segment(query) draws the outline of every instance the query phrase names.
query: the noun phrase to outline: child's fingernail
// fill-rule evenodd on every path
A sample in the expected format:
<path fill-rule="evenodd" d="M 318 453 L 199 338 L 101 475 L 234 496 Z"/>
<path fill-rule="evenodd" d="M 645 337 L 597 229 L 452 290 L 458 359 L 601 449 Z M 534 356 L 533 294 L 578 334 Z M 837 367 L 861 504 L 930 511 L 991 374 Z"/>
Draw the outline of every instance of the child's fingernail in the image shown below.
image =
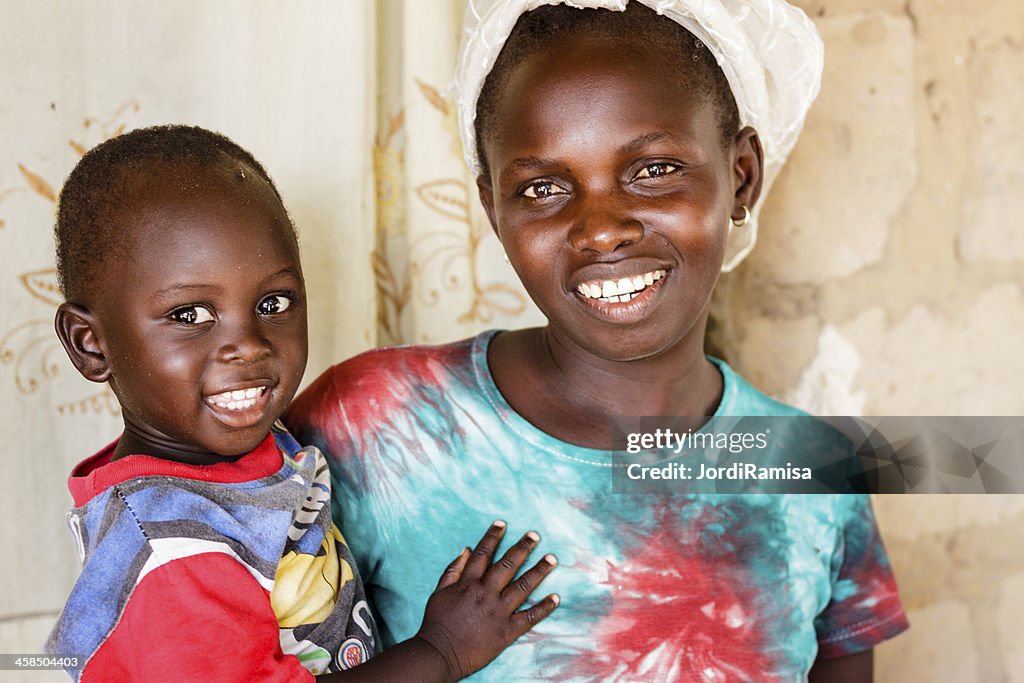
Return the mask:
<path fill-rule="evenodd" d="M 552 554 L 546 554 L 543 559 L 549 564 L 553 566 L 557 566 L 558 564 L 557 558 Z"/>
<path fill-rule="evenodd" d="M 508 525 L 505 524 L 507 523 L 502 520 L 495 520 L 492 524 L 492 526 L 499 528 L 504 528 Z"/>
<path fill-rule="evenodd" d="M 554 603 L 555 607 L 559 606 L 560 602 L 560 596 L 556 594 L 552 594 L 551 597 L 553 603 Z"/>
<path fill-rule="evenodd" d="M 534 531 L 530 531 L 526 533 L 526 537 L 535 543 L 539 541 L 540 537 L 538 533 Z"/>

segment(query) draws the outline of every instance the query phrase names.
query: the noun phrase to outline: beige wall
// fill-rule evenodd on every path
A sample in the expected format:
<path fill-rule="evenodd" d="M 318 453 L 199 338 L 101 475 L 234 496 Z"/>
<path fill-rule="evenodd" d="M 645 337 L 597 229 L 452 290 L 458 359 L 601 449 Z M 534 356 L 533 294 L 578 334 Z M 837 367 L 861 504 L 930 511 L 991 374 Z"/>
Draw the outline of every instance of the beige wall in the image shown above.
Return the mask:
<path fill-rule="evenodd" d="M 715 346 L 758 386 L 820 414 L 911 415 L 1024 415 L 1024 202 L 1024 4 L 1018 0 L 805 0 L 796 3 L 811 15 L 827 43 L 823 89 L 796 150 L 765 205 L 760 243 L 744 266 L 722 280 L 716 301 Z M 878 681 L 949 681 L 958 683 L 1024 681 L 1024 496 L 881 496 L 875 505 L 913 629 L 877 650 Z"/>

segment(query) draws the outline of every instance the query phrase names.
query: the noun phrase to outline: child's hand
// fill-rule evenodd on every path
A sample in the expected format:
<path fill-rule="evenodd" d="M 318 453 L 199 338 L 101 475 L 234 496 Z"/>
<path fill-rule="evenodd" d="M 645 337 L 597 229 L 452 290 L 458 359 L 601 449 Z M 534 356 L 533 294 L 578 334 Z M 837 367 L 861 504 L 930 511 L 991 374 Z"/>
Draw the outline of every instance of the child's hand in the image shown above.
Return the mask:
<path fill-rule="evenodd" d="M 536 532 L 529 532 L 492 565 L 493 556 L 505 532 L 506 523 L 498 521 L 491 526 L 472 553 L 466 548 L 445 571 L 427 604 L 423 623 L 417 637 L 427 642 L 442 655 L 454 680 L 464 678 L 484 667 L 514 641 L 551 613 L 559 603 L 559 596 L 552 594 L 526 610 L 518 611 L 533 590 L 558 563 L 554 555 L 548 555 L 513 582 L 515 575 L 539 540 Z"/>

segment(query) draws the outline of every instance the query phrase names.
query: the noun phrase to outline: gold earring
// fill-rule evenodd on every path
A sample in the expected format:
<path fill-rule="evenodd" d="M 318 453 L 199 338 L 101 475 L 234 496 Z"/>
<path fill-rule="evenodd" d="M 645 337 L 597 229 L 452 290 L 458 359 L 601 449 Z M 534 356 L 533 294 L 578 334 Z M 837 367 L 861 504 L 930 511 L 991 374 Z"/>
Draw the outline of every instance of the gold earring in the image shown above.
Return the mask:
<path fill-rule="evenodd" d="M 739 220 L 733 219 L 730 217 L 731 222 L 734 227 L 741 227 L 745 225 L 749 222 L 751 216 L 749 208 L 745 205 L 741 205 L 740 207 L 743 211 L 743 217 Z"/>

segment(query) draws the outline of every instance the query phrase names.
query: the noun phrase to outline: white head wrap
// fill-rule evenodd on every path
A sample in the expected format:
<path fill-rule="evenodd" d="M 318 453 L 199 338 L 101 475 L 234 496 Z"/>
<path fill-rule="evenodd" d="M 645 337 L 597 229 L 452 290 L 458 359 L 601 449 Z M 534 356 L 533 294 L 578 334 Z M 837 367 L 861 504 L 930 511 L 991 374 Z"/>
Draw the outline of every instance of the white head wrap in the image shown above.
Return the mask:
<path fill-rule="evenodd" d="M 636 0 L 682 25 L 709 48 L 725 74 L 738 108 L 741 125 L 757 129 L 765 154 L 764 196 L 794 145 L 810 105 L 818 93 L 823 66 L 824 46 L 813 24 L 801 10 L 782 0 Z M 542 5 L 562 4 L 562 0 L 468 0 L 454 86 L 461 138 L 466 162 L 476 175 L 482 171 L 477 157 L 474 125 L 477 103 L 483 84 L 520 15 Z M 731 228 L 723 270 L 730 271 L 754 248 L 760 203 L 745 226 Z M 599 8 L 623 11 L 629 0 L 564 0 L 564 4 L 579 8 Z"/>

